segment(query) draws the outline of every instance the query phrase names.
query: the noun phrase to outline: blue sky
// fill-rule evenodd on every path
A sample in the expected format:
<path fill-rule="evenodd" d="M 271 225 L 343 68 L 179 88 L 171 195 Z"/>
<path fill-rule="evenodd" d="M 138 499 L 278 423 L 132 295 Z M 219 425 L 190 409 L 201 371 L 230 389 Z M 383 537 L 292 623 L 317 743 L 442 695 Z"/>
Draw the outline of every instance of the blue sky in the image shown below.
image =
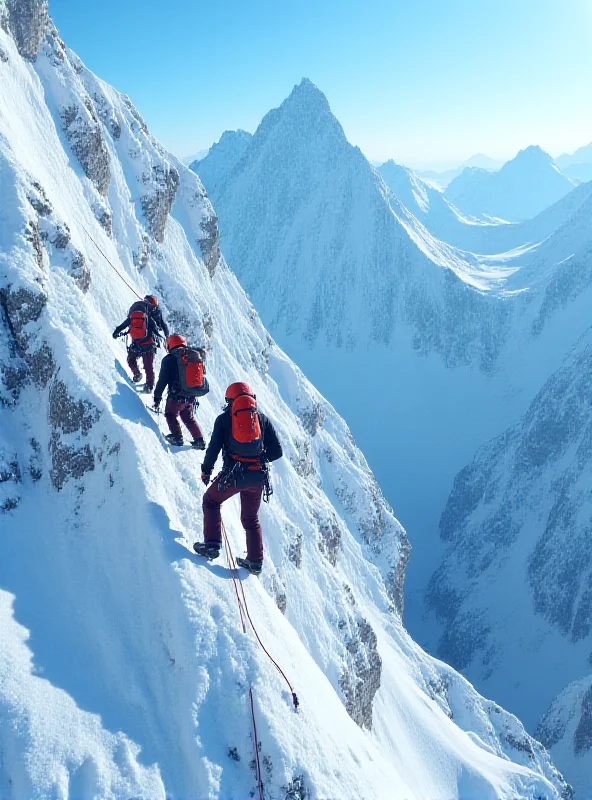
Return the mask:
<path fill-rule="evenodd" d="M 100 77 L 131 96 L 155 135 L 180 158 L 207 147 L 226 129 L 242 128 L 253 132 L 264 115 L 283 100 L 303 76 L 311 79 L 327 96 L 350 141 L 359 146 L 370 159 L 393 158 L 407 164 L 457 160 L 481 151 L 495 157 L 510 157 L 528 144 L 539 144 L 555 156 L 592 141 L 592 0 L 169 0 L 50 0 L 50 11 L 64 39 Z"/>

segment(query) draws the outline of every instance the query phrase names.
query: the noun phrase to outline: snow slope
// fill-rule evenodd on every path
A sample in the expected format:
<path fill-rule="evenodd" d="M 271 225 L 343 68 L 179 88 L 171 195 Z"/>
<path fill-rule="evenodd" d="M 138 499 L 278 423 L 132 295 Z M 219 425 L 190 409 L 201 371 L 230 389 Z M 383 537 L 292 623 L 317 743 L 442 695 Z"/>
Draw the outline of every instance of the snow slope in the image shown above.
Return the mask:
<path fill-rule="evenodd" d="M 588 330 L 560 369 L 546 382 L 521 421 L 481 448 L 473 461 L 458 475 L 441 522 L 441 535 L 447 547 L 445 558 L 431 579 L 426 601 L 445 627 L 436 652 L 501 701 L 518 711 L 533 730 L 537 722 L 536 710 L 550 708 L 536 730 L 556 755 L 583 800 L 592 797 L 592 737 L 590 733 L 589 661 L 592 643 L 591 493 L 592 419 L 590 400 L 592 389 L 592 333 Z M 528 625 L 517 609 L 530 611 Z"/>
<path fill-rule="evenodd" d="M 537 146 L 531 146 L 519 152 L 515 158 L 505 164 L 499 171 L 493 172 L 479 168 L 467 168 L 446 186 L 445 197 L 464 213 L 477 217 L 495 218 L 513 222 L 532 218 L 573 189 L 574 183 L 561 172 L 550 156 Z"/>
<path fill-rule="evenodd" d="M 201 159 L 195 160 L 190 164 L 190 168 L 199 174 L 203 184 L 210 195 L 215 196 L 219 184 L 224 181 L 227 175 L 241 159 L 245 152 L 252 137 L 250 133 L 240 129 L 236 131 L 225 131 L 218 142 L 214 143 L 206 155 Z"/>
<path fill-rule="evenodd" d="M 0 479 L 2 526 L 0 544 L 0 791 L 12 800 L 56 798 L 242 798 L 256 795 L 249 686 L 253 685 L 265 800 L 319 798 L 568 798 L 571 793 L 543 750 L 510 714 L 480 697 L 464 679 L 426 654 L 407 635 L 398 616 L 408 543 L 343 421 L 271 339 L 219 252 L 215 214 L 197 177 L 155 142 L 131 101 L 96 78 L 64 44 L 46 18 L 43 0 L 0 8 L 0 236 L 1 384 Z M 123 348 L 110 334 L 134 296 L 92 243 L 91 236 L 136 292 L 155 291 L 173 327 L 208 347 L 212 393 L 201 403 L 199 419 L 209 433 L 229 381 L 247 378 L 277 426 L 287 454 L 274 472 L 275 496 L 263 513 L 268 555 L 263 580 L 245 579 L 244 588 L 262 639 L 296 684 L 302 707 L 295 715 L 286 689 L 252 637 L 242 634 L 228 568 L 199 562 L 187 550 L 200 533 L 200 486 L 195 452 L 171 452 L 126 374 Z M 233 550 L 244 546 L 237 508 L 230 503 L 224 516 Z"/>
<path fill-rule="evenodd" d="M 449 246 L 428 232 L 429 210 L 419 221 L 386 186 L 360 153 L 347 142 L 322 93 L 305 80 L 282 105 L 265 116 L 238 166 L 217 189 L 214 199 L 225 241 L 225 253 L 276 339 L 300 364 L 346 418 L 385 491 L 407 529 L 414 547 L 408 570 L 406 620 L 416 639 L 435 651 L 445 631 L 444 619 L 425 611 L 425 594 L 431 577 L 445 559 L 447 543 L 439 539 L 439 523 L 457 474 L 471 461 L 477 449 L 516 424 L 588 326 L 592 289 L 591 259 L 592 243 L 590 186 L 579 186 L 534 219 L 517 225 L 490 226 L 516 236 L 522 247 L 490 257 L 478 256 Z M 468 582 L 465 603 L 492 603 L 502 592 L 511 606 L 520 610 L 513 622 L 515 638 L 500 636 L 493 671 L 499 668 L 499 679 L 487 685 L 505 687 L 506 702 L 527 715 L 532 731 L 551 700 L 569 681 L 585 675 L 580 671 L 544 686 L 538 694 L 511 688 L 524 685 L 536 668 L 536 654 L 528 662 L 519 635 L 542 624 L 532 606 L 524 600 L 515 561 L 508 557 L 488 583 Z M 406 170 L 407 202 L 418 213 L 437 201 Z M 529 665 L 517 680 L 508 676 L 513 663 Z M 549 589 L 559 598 L 563 589 L 559 579 Z M 476 671 L 469 674 L 482 686 L 483 673 Z M 442 593 L 443 614 L 447 613 L 447 595 Z M 463 639 L 454 640 L 462 652 Z"/>

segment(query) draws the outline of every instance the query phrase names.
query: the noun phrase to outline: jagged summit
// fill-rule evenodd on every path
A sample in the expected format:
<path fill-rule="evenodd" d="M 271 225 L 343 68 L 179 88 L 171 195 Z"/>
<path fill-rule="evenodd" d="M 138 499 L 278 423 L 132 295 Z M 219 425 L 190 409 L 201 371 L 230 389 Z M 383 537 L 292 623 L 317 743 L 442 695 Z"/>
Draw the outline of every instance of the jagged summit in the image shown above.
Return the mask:
<path fill-rule="evenodd" d="M 532 145 L 520 150 L 514 158 L 506 163 L 502 169 L 508 169 L 511 167 L 526 165 L 531 167 L 539 165 L 554 164 L 554 159 L 538 145 Z"/>

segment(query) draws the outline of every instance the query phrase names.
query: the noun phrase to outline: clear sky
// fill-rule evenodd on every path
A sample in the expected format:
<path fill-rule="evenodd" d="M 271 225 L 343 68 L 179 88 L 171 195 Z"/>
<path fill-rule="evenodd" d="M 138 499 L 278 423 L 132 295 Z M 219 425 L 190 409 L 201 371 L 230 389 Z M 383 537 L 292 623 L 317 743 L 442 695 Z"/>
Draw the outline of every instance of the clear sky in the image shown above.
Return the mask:
<path fill-rule="evenodd" d="M 311 79 L 327 96 L 350 141 L 359 146 L 370 159 L 385 160 L 391 157 L 408 164 L 458 160 L 482 151 L 494 157 L 510 157 L 526 145 L 537 144 L 555 155 L 592 142 L 592 0 L 168 0 L 50 0 L 50 11 L 64 39 L 100 77 L 130 95 L 154 133 L 166 147 L 182 158 L 209 146 L 227 129 L 241 128 L 253 132 L 264 115 L 283 100 L 303 76 Z"/>

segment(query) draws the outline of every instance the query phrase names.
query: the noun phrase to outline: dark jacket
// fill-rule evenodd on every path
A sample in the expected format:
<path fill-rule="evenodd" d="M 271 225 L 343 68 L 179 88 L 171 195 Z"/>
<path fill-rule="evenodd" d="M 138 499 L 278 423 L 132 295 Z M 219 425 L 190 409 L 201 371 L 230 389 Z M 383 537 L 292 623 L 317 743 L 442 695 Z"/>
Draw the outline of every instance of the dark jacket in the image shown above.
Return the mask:
<path fill-rule="evenodd" d="M 223 413 L 217 417 L 209 444 L 207 448 L 202 468 L 203 473 L 210 475 L 213 470 L 220 451 L 223 455 L 223 472 L 230 470 L 237 463 L 229 453 L 228 446 L 231 434 L 231 427 L 230 406 Z M 273 424 L 262 412 L 258 411 L 264 447 L 263 458 L 267 461 L 272 462 L 282 457 L 283 451 Z"/>
<path fill-rule="evenodd" d="M 170 353 L 162 359 L 159 376 L 154 392 L 154 402 L 157 406 L 161 402 L 163 394 L 166 388 L 169 387 L 169 394 L 174 395 L 176 391 L 180 391 L 178 363 L 176 356 Z"/>
<path fill-rule="evenodd" d="M 139 301 L 132 306 L 131 311 L 144 311 L 148 316 L 148 332 L 150 337 L 157 335 L 161 330 L 166 338 L 169 334 L 169 329 L 163 318 L 160 308 L 154 306 L 148 301 Z M 115 328 L 114 335 L 118 335 L 130 326 L 131 322 L 129 314 L 125 321 Z"/>

